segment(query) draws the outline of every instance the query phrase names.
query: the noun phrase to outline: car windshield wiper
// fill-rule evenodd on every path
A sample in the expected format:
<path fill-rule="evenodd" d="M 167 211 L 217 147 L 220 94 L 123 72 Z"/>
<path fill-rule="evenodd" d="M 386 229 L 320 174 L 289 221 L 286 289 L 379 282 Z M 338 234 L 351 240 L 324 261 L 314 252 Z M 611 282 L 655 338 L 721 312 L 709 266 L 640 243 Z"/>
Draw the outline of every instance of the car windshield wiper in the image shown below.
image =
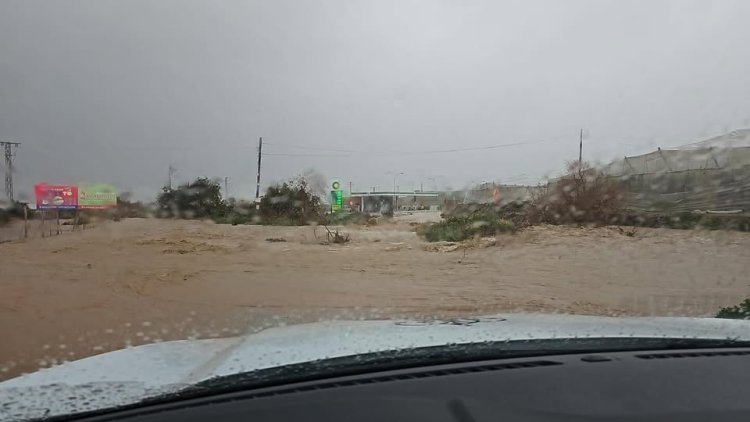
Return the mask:
<path fill-rule="evenodd" d="M 275 386 L 387 371 L 438 365 L 474 362 L 486 360 L 521 358 L 569 354 L 694 349 L 750 347 L 750 341 L 727 339 L 628 337 L 615 338 L 608 337 L 534 339 L 463 343 L 376 352 L 338 357 L 262 369 L 211 378 L 176 392 L 152 397 L 127 405 L 48 419 L 56 421 L 85 416 L 91 416 L 191 399 L 196 399 Z"/>

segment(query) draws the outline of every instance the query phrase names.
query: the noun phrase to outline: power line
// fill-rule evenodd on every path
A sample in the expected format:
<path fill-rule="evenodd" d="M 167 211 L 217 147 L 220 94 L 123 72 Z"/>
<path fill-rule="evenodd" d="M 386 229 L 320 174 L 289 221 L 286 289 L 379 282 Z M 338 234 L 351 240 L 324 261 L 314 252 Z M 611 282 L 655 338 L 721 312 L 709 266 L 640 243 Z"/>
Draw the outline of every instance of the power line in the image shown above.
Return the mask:
<path fill-rule="evenodd" d="M 488 150 L 552 142 L 554 140 L 540 140 L 528 142 L 516 142 L 483 146 L 443 149 L 407 150 L 380 150 L 346 149 L 308 146 L 291 143 L 264 141 L 264 145 L 279 146 L 312 151 L 344 153 L 338 155 L 306 153 L 282 152 L 276 152 L 272 153 L 264 152 L 263 155 L 294 156 L 346 157 L 355 154 L 363 154 L 375 156 L 414 155 L 449 153 Z M 215 142 L 210 145 L 175 145 L 171 146 L 163 145 L 86 145 L 61 147 L 64 151 L 83 150 L 89 150 L 93 148 L 131 150 L 135 151 L 160 150 L 194 150 L 215 149 Z M 226 146 L 225 149 L 246 149 L 252 146 L 232 144 Z"/>
<path fill-rule="evenodd" d="M 416 154 L 433 153 L 447 153 L 456 152 L 471 151 L 486 150 L 517 146 L 538 144 L 540 143 L 551 142 L 547 140 L 539 140 L 541 141 L 523 142 L 519 142 L 486 146 L 478 147 L 473 147 L 459 148 L 440 150 L 417 151 L 413 152 Z"/>
<path fill-rule="evenodd" d="M 287 146 L 300 149 L 313 150 L 321 151 L 342 152 L 350 152 L 354 153 L 365 152 L 367 151 L 348 149 L 329 148 L 321 147 L 313 147 L 309 146 L 290 143 L 280 142 L 272 141 L 274 142 L 267 142 L 268 145 L 276 145 Z"/>
<path fill-rule="evenodd" d="M 321 154 L 305 154 L 299 153 L 301 154 L 291 153 L 263 153 L 263 156 L 277 156 L 300 157 L 348 157 L 351 155 L 341 155 Z"/>
<path fill-rule="evenodd" d="M 483 146 L 445 149 L 401 151 L 397 150 L 377 152 L 379 151 L 354 150 L 340 149 L 320 147 L 304 146 L 279 142 L 273 142 L 268 144 L 274 145 L 287 146 L 295 148 L 311 150 L 354 153 L 358 153 L 372 155 L 415 155 L 432 154 L 487 150 L 497 149 L 518 146 L 531 145 L 550 142 L 552 140 L 541 140 L 529 142 L 518 142 Z M 274 153 L 274 155 L 301 156 L 332 156 L 327 154 L 306 154 L 284 153 Z M 350 155 L 341 155 L 345 157 Z"/>

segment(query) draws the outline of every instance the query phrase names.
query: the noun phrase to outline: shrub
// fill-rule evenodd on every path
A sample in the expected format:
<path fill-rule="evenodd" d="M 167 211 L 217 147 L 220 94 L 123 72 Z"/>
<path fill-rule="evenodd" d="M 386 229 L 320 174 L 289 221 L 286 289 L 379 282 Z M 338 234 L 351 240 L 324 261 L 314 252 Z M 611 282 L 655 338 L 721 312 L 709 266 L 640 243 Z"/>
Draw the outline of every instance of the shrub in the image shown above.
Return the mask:
<path fill-rule="evenodd" d="M 348 225 L 352 224 L 357 225 L 367 225 L 371 217 L 368 213 L 364 213 L 357 211 L 350 212 L 339 212 L 331 214 L 326 215 L 322 222 L 328 225 Z"/>
<path fill-rule="evenodd" d="M 701 215 L 689 212 L 681 212 L 673 216 L 669 216 L 667 220 L 666 226 L 670 228 L 677 229 L 694 229 L 698 224 L 701 219 Z"/>
<path fill-rule="evenodd" d="M 176 189 L 164 188 L 163 192 L 157 197 L 158 211 L 158 216 L 163 217 L 196 218 L 214 217 L 226 215 L 227 211 L 227 205 L 222 199 L 220 186 L 217 181 L 212 181 L 206 178 L 199 178 L 190 183 L 181 185 Z"/>
<path fill-rule="evenodd" d="M 229 199 L 226 204 L 226 208 L 223 213 L 216 213 L 210 218 L 218 224 L 229 224 L 233 225 L 248 224 L 262 224 L 260 216 L 255 203 L 244 201 L 240 201 L 238 202 L 233 199 Z"/>
<path fill-rule="evenodd" d="M 750 299 L 746 299 L 738 305 L 734 306 L 724 307 L 717 313 L 716 318 L 733 319 L 750 319 Z"/>
<path fill-rule="evenodd" d="M 444 218 L 459 216 L 470 216 L 479 215 L 479 218 L 498 218 L 510 221 L 518 228 L 523 227 L 528 225 L 527 216 L 527 209 L 529 205 L 529 201 L 524 201 L 518 202 L 514 201 L 503 205 L 497 204 L 468 204 L 459 206 L 440 215 Z"/>
<path fill-rule="evenodd" d="M 321 199 L 311 191 L 304 177 L 298 177 L 280 185 L 269 187 L 260 204 L 260 216 L 264 224 L 281 225 L 301 225 L 322 221 L 322 206 Z"/>
<path fill-rule="evenodd" d="M 148 206 L 139 201 L 129 201 L 129 195 L 124 194 L 117 197 L 117 203 L 116 214 L 121 217 L 130 218 L 146 218 L 151 214 Z"/>
<path fill-rule="evenodd" d="M 0 224 L 4 224 L 8 223 L 12 218 L 24 219 L 24 209 L 27 204 L 16 201 L 6 208 L 0 208 Z M 33 218 L 33 213 L 29 211 L 28 216 L 29 219 Z"/>
<path fill-rule="evenodd" d="M 698 223 L 701 227 L 710 230 L 717 230 L 722 228 L 722 222 L 720 218 L 715 216 L 707 215 L 703 215 L 700 219 Z"/>
<path fill-rule="evenodd" d="M 562 224 L 569 223 L 585 223 L 608 224 L 614 221 L 623 210 L 625 205 L 625 187 L 618 181 L 585 163 L 574 162 L 568 165 L 566 174 L 551 184 L 533 199 L 527 211 L 527 219 L 531 224 L 542 223 Z"/>
<path fill-rule="evenodd" d="M 429 224 L 425 224 L 417 227 L 417 234 L 423 237 L 430 242 L 441 241 L 460 241 L 477 236 L 491 236 L 500 233 L 511 233 L 516 230 L 516 226 L 510 221 L 498 218 L 492 214 L 477 214 L 449 217 L 445 220 L 437 223 Z"/>
<path fill-rule="evenodd" d="M 84 213 L 80 213 L 77 218 L 77 224 L 82 225 L 90 224 L 91 220 L 91 218 L 89 214 Z"/>

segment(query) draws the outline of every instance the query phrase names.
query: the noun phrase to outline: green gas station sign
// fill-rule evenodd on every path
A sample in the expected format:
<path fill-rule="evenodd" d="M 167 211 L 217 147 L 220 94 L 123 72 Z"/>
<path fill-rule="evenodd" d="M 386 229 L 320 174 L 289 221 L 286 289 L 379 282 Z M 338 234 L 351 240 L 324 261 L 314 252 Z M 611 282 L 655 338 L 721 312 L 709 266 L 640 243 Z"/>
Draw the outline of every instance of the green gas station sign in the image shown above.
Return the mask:
<path fill-rule="evenodd" d="M 343 194 L 339 180 L 334 180 L 331 184 L 331 212 L 340 212 L 343 208 Z"/>

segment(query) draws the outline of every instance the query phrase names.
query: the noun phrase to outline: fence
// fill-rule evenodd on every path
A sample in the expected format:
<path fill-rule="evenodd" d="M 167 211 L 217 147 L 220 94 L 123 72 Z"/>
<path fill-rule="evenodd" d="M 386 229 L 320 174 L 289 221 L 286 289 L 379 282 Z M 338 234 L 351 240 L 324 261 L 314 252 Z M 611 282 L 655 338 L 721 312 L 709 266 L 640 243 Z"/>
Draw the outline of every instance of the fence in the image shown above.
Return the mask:
<path fill-rule="evenodd" d="M 605 167 L 604 172 L 622 181 L 630 192 L 629 201 L 630 207 L 635 210 L 669 212 L 704 210 L 731 211 L 740 210 L 750 213 L 750 147 L 745 147 L 720 149 L 716 148 L 706 148 L 691 150 L 660 150 L 637 157 L 626 157 Z"/>
<path fill-rule="evenodd" d="M 16 217 L 0 227 L 0 243 L 10 242 L 19 240 L 57 236 L 65 233 L 86 229 L 87 224 L 81 224 L 86 221 L 81 221 L 78 214 L 67 215 L 63 214 L 62 216 L 55 210 L 27 210 L 24 220 Z"/>

